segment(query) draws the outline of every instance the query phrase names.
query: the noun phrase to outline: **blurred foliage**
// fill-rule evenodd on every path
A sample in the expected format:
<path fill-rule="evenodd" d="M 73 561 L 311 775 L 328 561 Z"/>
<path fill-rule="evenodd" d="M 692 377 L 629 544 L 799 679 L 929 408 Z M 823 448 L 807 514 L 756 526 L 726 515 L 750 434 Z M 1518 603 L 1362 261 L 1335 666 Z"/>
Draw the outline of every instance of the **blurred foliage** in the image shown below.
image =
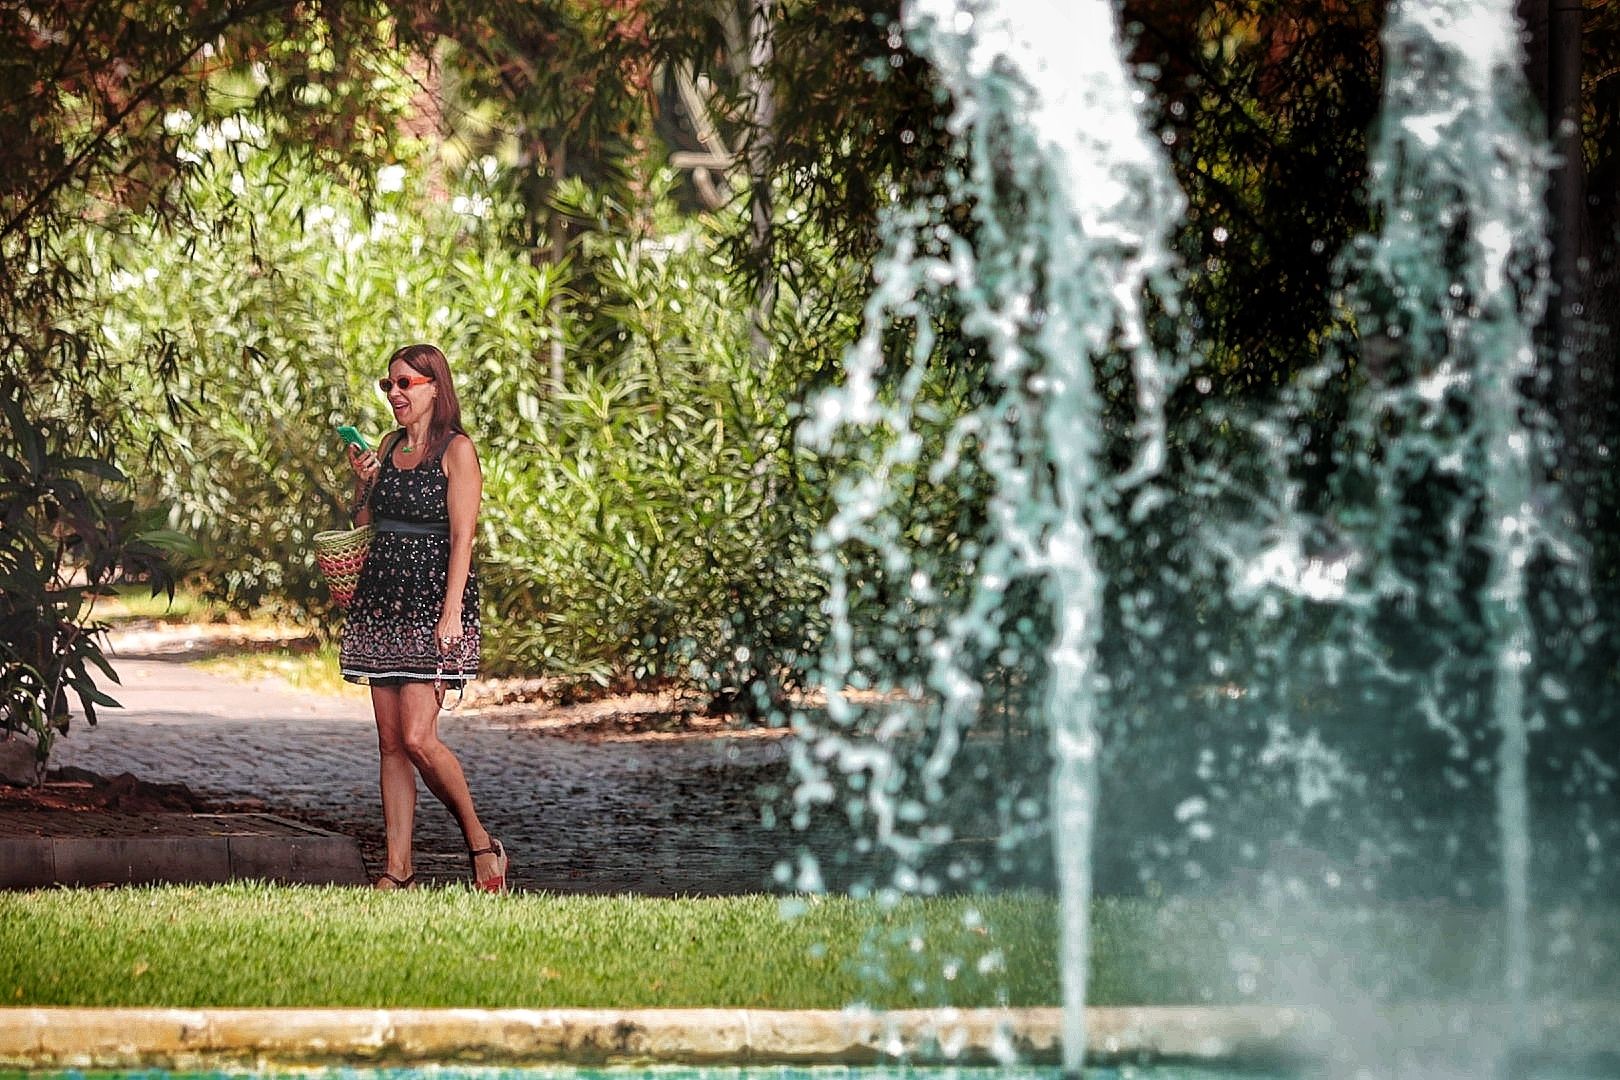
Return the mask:
<path fill-rule="evenodd" d="M 1220 395 L 1242 397 L 1282 387 L 1320 351 L 1323 337 L 1345 313 L 1335 309 L 1334 259 L 1352 237 L 1370 225 L 1365 189 L 1366 137 L 1379 103 L 1379 48 L 1384 4 L 1318 0 L 1286 5 L 1230 0 L 1194 8 L 1158 0 L 1138 0 L 1126 10 L 1134 61 L 1155 75 L 1157 123 L 1189 206 L 1180 240 L 1190 305 L 1198 314 L 1208 370 Z M 1202 395 L 1189 395 L 1187 407 L 1200 408 Z"/>

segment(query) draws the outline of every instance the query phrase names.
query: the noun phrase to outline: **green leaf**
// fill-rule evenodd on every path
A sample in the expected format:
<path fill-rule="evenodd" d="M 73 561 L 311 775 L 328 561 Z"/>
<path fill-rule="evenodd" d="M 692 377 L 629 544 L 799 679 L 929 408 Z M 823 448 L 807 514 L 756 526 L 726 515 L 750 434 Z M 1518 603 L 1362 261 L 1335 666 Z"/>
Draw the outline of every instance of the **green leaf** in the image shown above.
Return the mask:
<path fill-rule="evenodd" d="M 89 457 L 78 456 L 58 459 L 55 463 L 60 469 L 71 471 L 87 473 L 109 481 L 122 482 L 127 479 L 124 473 L 110 461 Z"/>
<path fill-rule="evenodd" d="M 155 548 L 175 555 L 195 557 L 203 554 L 203 547 L 196 537 L 179 531 L 165 528 L 140 531 L 134 535 L 136 539 Z"/>

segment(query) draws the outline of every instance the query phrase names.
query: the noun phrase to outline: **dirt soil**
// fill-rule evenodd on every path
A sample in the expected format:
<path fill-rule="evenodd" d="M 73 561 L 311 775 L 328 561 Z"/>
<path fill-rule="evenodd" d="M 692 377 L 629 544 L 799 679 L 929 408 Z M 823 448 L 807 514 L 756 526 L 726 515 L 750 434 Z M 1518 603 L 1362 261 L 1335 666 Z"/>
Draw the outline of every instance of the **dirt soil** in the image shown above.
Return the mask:
<path fill-rule="evenodd" d="M 193 792 L 184 784 L 149 782 L 127 772 L 110 777 L 72 766 L 48 770 L 44 782 L 36 786 L 16 786 L 0 783 L 0 810 L 21 810 L 114 811 L 132 813 L 212 813 L 243 812 L 264 809 L 262 802 L 229 802 L 205 798 Z"/>

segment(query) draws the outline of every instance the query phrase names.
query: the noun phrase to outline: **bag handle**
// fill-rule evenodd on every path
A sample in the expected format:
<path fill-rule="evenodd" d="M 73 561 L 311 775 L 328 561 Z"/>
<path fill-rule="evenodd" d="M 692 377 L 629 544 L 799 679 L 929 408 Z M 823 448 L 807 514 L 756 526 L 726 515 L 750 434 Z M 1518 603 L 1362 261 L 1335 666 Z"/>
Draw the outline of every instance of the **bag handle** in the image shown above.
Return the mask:
<path fill-rule="evenodd" d="M 440 649 L 437 653 L 436 673 L 433 684 L 438 707 L 443 710 L 447 692 L 444 680 L 445 662 L 448 655 Z M 464 666 L 467 650 L 467 639 L 464 633 L 457 646 L 457 668 L 459 673 Z M 457 701 L 452 710 L 463 703 L 466 678 L 457 679 Z"/>

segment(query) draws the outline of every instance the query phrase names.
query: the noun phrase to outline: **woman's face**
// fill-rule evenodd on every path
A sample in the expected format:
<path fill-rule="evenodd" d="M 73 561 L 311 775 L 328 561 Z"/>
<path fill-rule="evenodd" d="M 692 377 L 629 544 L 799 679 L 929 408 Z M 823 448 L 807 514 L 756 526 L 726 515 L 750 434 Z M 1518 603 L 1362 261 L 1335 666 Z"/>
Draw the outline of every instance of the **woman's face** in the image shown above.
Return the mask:
<path fill-rule="evenodd" d="M 406 427 L 415 421 L 425 420 L 431 416 L 436 392 L 434 384 L 425 376 L 402 360 L 397 360 L 390 365 L 388 374 L 390 382 L 386 395 L 396 422 Z M 399 385 L 400 379 L 408 379 L 411 385 L 402 389 Z"/>

